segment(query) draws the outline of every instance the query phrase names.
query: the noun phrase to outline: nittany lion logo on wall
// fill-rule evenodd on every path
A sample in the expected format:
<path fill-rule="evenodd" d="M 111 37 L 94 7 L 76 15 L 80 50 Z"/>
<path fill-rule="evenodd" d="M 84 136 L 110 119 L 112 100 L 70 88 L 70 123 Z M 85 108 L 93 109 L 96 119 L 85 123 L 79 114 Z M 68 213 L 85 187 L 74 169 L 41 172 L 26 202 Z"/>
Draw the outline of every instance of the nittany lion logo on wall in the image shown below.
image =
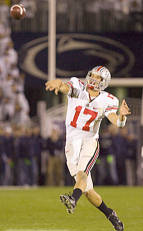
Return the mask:
<path fill-rule="evenodd" d="M 135 61 L 134 55 L 130 49 L 126 46 L 118 41 L 103 36 L 87 34 L 57 34 L 57 43 L 56 66 L 56 73 L 57 77 L 68 78 L 72 76 L 83 77 L 86 75 L 87 71 L 95 66 L 100 65 L 104 65 L 109 68 L 113 76 L 117 76 L 120 77 L 124 76 L 128 76 L 130 71 L 134 65 Z M 25 44 L 22 49 L 20 54 L 22 54 L 20 65 L 23 70 L 29 74 L 38 78 L 47 79 L 47 75 L 48 71 L 47 69 L 48 59 L 48 35 L 31 41 Z"/>

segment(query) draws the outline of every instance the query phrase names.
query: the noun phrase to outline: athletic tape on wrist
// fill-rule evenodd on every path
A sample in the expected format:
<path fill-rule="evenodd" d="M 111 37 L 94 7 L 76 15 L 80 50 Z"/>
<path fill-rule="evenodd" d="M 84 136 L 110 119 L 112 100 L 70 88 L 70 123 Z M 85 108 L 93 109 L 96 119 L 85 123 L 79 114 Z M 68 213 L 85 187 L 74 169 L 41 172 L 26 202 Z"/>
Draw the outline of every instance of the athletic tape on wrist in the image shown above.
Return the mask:
<path fill-rule="evenodd" d="M 117 122 L 117 127 L 121 127 L 121 128 L 125 126 L 127 118 L 125 115 L 125 118 L 122 122 L 118 117 Z"/>

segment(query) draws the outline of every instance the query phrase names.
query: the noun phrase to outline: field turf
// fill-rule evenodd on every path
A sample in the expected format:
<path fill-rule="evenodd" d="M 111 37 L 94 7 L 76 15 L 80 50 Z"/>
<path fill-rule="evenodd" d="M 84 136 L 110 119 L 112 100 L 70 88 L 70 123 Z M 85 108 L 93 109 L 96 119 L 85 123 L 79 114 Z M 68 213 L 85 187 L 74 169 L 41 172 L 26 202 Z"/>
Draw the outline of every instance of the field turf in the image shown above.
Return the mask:
<path fill-rule="evenodd" d="M 112 225 L 109 222 L 100 211 L 92 206 L 85 198 L 83 195 L 81 198 L 76 209 L 75 213 L 70 215 L 66 213 L 65 207 L 61 203 L 58 196 L 62 193 L 71 191 L 71 188 L 67 187 L 52 188 L 52 187 L 44 188 L 26 189 L 0 189 L 0 230 L 5 231 L 113 231 Z M 114 208 L 125 225 L 125 231 L 143 231 L 143 187 L 97 187 L 96 191 L 101 194 L 104 200 L 110 207 Z"/>

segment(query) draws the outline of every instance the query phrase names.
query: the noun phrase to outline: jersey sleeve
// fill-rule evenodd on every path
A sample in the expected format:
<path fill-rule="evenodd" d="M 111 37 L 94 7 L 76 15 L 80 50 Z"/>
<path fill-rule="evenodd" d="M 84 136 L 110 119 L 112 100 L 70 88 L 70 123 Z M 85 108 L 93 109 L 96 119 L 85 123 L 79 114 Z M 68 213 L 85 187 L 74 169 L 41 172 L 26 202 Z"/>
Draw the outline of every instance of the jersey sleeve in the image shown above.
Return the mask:
<path fill-rule="evenodd" d="M 67 83 L 70 88 L 68 95 L 68 96 L 73 97 L 78 97 L 80 92 L 80 88 L 79 79 L 75 77 L 72 77 Z"/>
<path fill-rule="evenodd" d="M 107 118 L 109 114 L 112 113 L 116 113 L 118 109 L 119 105 L 119 101 L 115 96 L 113 99 L 109 99 L 108 102 L 107 106 L 105 110 L 105 115 Z"/>

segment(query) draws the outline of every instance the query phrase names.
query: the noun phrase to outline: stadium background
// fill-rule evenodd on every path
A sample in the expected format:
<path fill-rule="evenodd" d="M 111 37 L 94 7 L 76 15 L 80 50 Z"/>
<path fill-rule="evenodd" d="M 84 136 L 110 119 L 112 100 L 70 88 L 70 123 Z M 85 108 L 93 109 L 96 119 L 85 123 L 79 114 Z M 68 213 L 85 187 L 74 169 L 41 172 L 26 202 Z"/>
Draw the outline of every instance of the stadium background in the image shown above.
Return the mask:
<path fill-rule="evenodd" d="M 55 1 L 41 0 L 26 0 L 18 1 L 0 0 L 0 184 L 2 188 L 0 194 L 2 199 L 1 214 L 5 211 L 1 218 L 0 230 L 34 230 L 75 230 L 93 230 L 95 224 L 98 230 L 103 230 L 100 221 L 101 217 L 96 214 L 98 222 L 93 223 L 90 206 L 87 210 L 91 217 L 84 225 L 78 221 L 85 215 L 83 211 L 77 217 L 78 228 L 73 226 L 74 218 L 70 219 L 59 214 L 61 210 L 56 198 L 55 208 L 53 213 L 53 202 L 58 195 L 65 190 L 64 186 L 71 186 L 73 182 L 66 167 L 64 154 L 65 132 L 64 120 L 66 108 L 65 104 L 66 98 L 60 94 L 56 97 L 53 93 L 45 92 L 44 84 L 46 80 L 57 77 L 66 80 L 75 75 L 81 79 L 85 77 L 88 70 L 97 65 L 106 65 L 110 70 L 113 76 L 111 84 L 107 90 L 119 97 L 120 102 L 124 97 L 131 108 L 132 114 L 129 118 L 125 129 L 116 129 L 105 120 L 101 129 L 100 136 L 101 149 L 100 156 L 95 167 L 92 172 L 94 183 L 110 202 L 109 195 L 113 198 L 113 205 L 118 206 L 119 214 L 123 212 L 124 208 L 123 204 L 127 205 L 124 213 L 128 229 L 142 231 L 142 205 L 138 203 L 142 195 L 143 175 L 143 98 L 143 70 L 142 66 L 143 46 L 143 0 L 59 0 Z M 25 7 L 28 15 L 22 20 L 15 20 L 9 17 L 9 9 L 11 4 L 22 3 Z M 53 55 L 48 57 L 50 48 L 49 43 L 53 48 Z M 47 189 L 34 189 L 38 186 L 47 186 Z M 56 3 L 56 18 L 55 18 L 53 5 Z M 103 222 L 103 227 L 110 230 L 107 224 Z M 115 201 L 116 196 L 125 202 Z M 80 207 L 83 208 L 85 202 L 83 198 Z M 139 198 L 133 201 L 132 194 Z M 10 190 L 14 185 L 13 191 L 7 191 L 6 185 Z M 56 46 L 56 52 L 54 57 L 54 42 Z M 19 215 L 11 218 L 13 212 Z M 134 216 L 137 222 L 130 222 Z M 54 224 L 57 215 L 59 221 Z M 137 204 L 131 209 L 130 204 Z M 46 222 L 47 210 L 49 214 Z M 28 211 L 27 216 L 22 214 Z M 45 202 L 46 195 L 49 199 Z M 37 207 L 32 206 L 37 202 Z M 56 40 L 54 33 L 56 28 Z M 59 222 L 63 219 L 63 225 Z M 51 9 L 53 9 L 53 13 L 51 16 Z M 54 189 L 48 186 L 55 186 Z M 55 62 L 57 66 L 52 66 Z M 15 191 L 20 187 L 20 191 Z M 33 218 L 35 222 L 31 223 Z M 129 216 L 125 215 L 130 212 Z"/>

